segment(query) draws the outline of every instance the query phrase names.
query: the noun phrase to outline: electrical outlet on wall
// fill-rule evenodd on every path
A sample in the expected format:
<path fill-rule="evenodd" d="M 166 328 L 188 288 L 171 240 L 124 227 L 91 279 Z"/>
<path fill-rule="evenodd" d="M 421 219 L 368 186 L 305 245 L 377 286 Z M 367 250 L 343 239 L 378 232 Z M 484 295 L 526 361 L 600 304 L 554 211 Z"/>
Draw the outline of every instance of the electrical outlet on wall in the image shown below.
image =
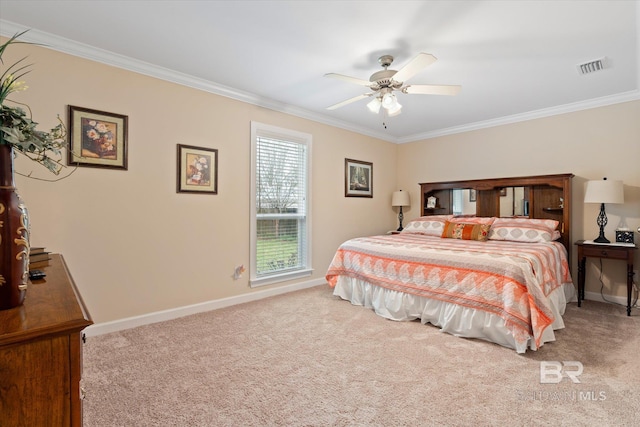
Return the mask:
<path fill-rule="evenodd" d="M 236 266 L 233 276 L 234 280 L 236 280 L 240 279 L 242 275 L 246 270 L 244 266 L 245 265 L 241 265 L 237 267 Z"/>

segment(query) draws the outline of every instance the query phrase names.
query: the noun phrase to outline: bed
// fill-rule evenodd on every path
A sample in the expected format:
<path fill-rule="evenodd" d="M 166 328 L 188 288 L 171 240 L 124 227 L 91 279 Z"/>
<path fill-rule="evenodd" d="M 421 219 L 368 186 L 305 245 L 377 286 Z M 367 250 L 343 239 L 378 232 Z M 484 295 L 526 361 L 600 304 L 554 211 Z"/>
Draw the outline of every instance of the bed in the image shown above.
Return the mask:
<path fill-rule="evenodd" d="M 430 323 L 453 335 L 486 340 L 515 350 L 519 353 L 538 349 L 545 343 L 556 340 L 554 331 L 564 327 L 563 316 L 568 301 L 574 299 L 575 290 L 572 280 L 569 265 L 571 174 L 434 183 L 421 184 L 421 216 L 412 220 L 398 233 L 349 239 L 338 248 L 328 269 L 326 278 L 335 295 L 354 304 L 372 309 L 380 316 L 397 321 L 420 320 L 423 324 Z M 501 215 L 501 203 L 515 204 L 506 194 L 508 190 L 526 210 L 526 215 Z M 463 189 L 474 196 L 473 213 L 459 213 L 460 195 L 454 193 Z"/>

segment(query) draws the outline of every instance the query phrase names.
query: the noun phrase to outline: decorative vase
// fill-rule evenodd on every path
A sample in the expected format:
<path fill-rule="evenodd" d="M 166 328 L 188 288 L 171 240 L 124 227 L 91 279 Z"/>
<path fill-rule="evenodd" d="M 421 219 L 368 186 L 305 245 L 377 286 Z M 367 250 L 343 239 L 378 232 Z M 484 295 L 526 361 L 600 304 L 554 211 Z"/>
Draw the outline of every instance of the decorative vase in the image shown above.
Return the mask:
<path fill-rule="evenodd" d="M 21 305 L 24 300 L 28 283 L 29 245 L 29 224 L 27 210 L 19 196 L 14 184 L 13 161 L 14 155 L 12 146 L 5 144 L 0 144 L 0 310 L 13 308 Z"/>

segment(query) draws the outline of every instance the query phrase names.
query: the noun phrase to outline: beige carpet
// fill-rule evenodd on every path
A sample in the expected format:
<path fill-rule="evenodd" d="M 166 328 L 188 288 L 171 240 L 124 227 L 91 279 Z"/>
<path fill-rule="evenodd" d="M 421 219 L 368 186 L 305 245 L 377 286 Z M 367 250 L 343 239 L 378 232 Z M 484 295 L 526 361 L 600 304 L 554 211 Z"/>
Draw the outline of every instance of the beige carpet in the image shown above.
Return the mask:
<path fill-rule="evenodd" d="M 393 322 L 377 316 L 371 311 L 334 297 L 326 285 L 242 305 L 87 339 L 84 349 L 84 426 L 339 426 L 523 425 L 611 426 L 640 425 L 640 314 L 628 318 L 623 307 L 588 301 L 580 308 L 571 303 L 565 316 L 567 328 L 557 333 L 557 341 L 524 355 L 487 342 L 455 337 L 418 322 Z M 585 366 L 578 385 L 565 378 L 558 384 L 540 384 L 540 361 L 579 361 Z"/>

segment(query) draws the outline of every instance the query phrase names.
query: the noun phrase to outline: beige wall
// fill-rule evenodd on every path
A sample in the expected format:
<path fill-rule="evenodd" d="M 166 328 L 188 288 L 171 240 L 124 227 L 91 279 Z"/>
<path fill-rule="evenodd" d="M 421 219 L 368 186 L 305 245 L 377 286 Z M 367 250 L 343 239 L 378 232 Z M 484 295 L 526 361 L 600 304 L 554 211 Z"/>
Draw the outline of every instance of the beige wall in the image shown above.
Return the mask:
<path fill-rule="evenodd" d="M 321 280 L 337 246 L 349 237 L 382 233 L 397 226 L 397 212 L 390 208 L 391 193 L 398 188 L 411 192 L 412 207 L 405 209 L 405 222 L 419 215 L 418 182 L 574 172 L 574 240 L 597 236 L 597 207 L 582 204 L 584 181 L 605 176 L 625 181 L 625 206 L 606 206 L 610 221 L 606 231 L 609 239 L 622 216 L 632 228 L 640 227 L 640 120 L 639 101 L 401 145 L 396 145 L 347 131 L 34 46 L 19 45 L 4 53 L 6 65 L 28 54 L 34 70 L 26 76 L 29 89 L 12 97 L 31 106 L 35 120 L 47 129 L 55 125 L 57 113 L 66 122 L 68 104 L 129 116 L 129 167 L 127 171 L 79 168 L 68 178 L 52 183 L 16 176 L 16 184 L 29 209 L 32 223 L 32 243 L 63 254 L 95 322 L 99 323 L 254 292 L 248 285 L 248 271 L 238 282 L 232 279 L 233 270 L 240 264 L 249 265 L 249 177 L 250 121 L 256 121 L 313 134 L 312 172 L 313 276 L 309 280 Z M 219 149 L 219 195 L 176 194 L 176 143 Z M 374 162 L 374 199 L 344 197 L 344 157 Z M 605 293 L 624 295 L 623 265 L 605 262 Z M 19 156 L 15 169 L 36 177 L 53 178 L 39 166 Z M 593 262 L 588 269 L 587 291 L 600 291 Z"/>
<path fill-rule="evenodd" d="M 572 240 L 593 239 L 599 234 L 596 220 L 600 205 L 583 203 L 585 181 L 606 178 L 624 181 L 625 205 L 606 205 L 608 223 L 604 232 L 611 242 L 615 240 L 615 230 L 622 219 L 635 231 L 640 223 L 640 100 L 609 106 L 480 130 L 401 145 L 398 151 L 398 185 L 411 191 L 412 200 L 419 200 L 419 183 L 423 182 L 566 173 L 573 173 L 573 191 Z M 604 294 L 626 295 L 626 265 L 622 262 L 604 260 Z M 600 293 L 599 263 L 589 261 L 587 267 L 586 291 Z M 420 215 L 418 204 L 414 204 L 407 212 L 406 218 L 411 219 Z M 574 249 L 572 264 L 575 283 L 577 279 L 576 253 Z M 635 270 L 640 267 L 640 251 L 636 251 Z M 640 235 L 635 233 L 636 244 Z"/>
<path fill-rule="evenodd" d="M 14 45 L 5 54 L 5 63 L 9 64 L 27 54 L 34 70 L 24 78 L 30 89 L 11 98 L 31 105 L 35 119 L 45 130 L 55 126 L 57 113 L 67 123 L 67 104 L 127 115 L 129 119 L 128 171 L 78 167 L 68 178 L 52 183 L 16 176 L 16 184 L 30 211 L 32 226 L 32 244 L 63 254 L 95 322 L 99 323 L 254 292 L 248 285 L 249 271 L 238 281 L 231 279 L 236 266 L 249 264 L 250 121 L 256 121 L 312 134 L 313 138 L 312 165 L 312 250 L 314 274 L 302 281 L 322 280 L 337 246 L 350 237 L 387 232 L 397 223 L 396 214 L 390 206 L 391 194 L 395 189 L 397 145 L 332 127 L 38 47 Z M 218 195 L 176 194 L 176 147 L 179 143 L 219 149 Z M 374 163 L 374 198 L 344 198 L 344 161 L 346 157 Z M 20 156 L 16 161 L 16 171 L 44 178 L 53 178 L 44 168 Z"/>

